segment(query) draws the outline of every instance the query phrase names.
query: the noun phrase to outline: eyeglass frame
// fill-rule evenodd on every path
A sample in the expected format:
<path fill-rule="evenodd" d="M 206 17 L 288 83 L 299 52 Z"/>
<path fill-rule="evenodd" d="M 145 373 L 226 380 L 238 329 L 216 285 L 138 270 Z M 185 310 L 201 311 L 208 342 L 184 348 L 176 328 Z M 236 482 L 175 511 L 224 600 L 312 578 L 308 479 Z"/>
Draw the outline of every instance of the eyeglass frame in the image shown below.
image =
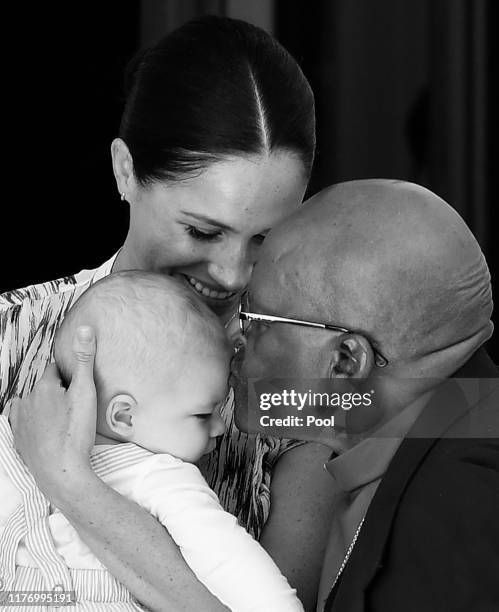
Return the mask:
<path fill-rule="evenodd" d="M 239 323 L 240 332 L 243 337 L 246 336 L 244 329 L 243 321 L 254 322 L 277 323 L 284 323 L 313 328 L 317 328 L 339 332 L 349 334 L 359 334 L 367 339 L 373 351 L 377 367 L 383 368 L 387 366 L 389 362 L 374 346 L 373 342 L 368 335 L 360 330 L 353 330 L 340 326 L 327 323 L 313 322 L 301 319 L 296 319 L 279 316 L 261 314 L 242 310 L 243 299 L 250 294 L 246 290 L 241 296 L 239 301 L 237 314 Z"/>

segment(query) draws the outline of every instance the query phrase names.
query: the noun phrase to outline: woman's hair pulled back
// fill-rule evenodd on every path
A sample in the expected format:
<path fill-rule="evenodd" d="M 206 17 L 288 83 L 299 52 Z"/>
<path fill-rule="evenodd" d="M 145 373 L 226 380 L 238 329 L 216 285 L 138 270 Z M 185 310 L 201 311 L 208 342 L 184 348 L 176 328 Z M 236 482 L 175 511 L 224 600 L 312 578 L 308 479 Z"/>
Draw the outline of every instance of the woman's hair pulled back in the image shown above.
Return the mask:
<path fill-rule="evenodd" d="M 313 93 L 298 64 L 278 42 L 261 29 L 242 21 L 210 16 L 188 22 L 163 38 L 155 45 L 140 52 L 129 64 L 125 82 L 127 98 L 120 128 L 120 136 L 129 148 L 133 159 L 135 176 L 141 185 L 157 181 L 175 181 L 195 175 L 212 163 L 229 156 L 269 153 L 283 150 L 297 155 L 302 162 L 307 177 L 311 171 L 315 146 L 315 118 Z"/>

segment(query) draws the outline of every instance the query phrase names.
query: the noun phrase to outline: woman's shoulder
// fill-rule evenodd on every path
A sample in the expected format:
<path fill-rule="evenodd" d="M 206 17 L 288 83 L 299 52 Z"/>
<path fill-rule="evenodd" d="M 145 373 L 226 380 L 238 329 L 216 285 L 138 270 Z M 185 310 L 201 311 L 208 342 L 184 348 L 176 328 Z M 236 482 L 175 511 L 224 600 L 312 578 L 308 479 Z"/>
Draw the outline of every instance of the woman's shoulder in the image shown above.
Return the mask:
<path fill-rule="evenodd" d="M 85 290 L 88 286 L 100 278 L 110 273 L 115 257 L 114 255 L 110 260 L 106 261 L 103 265 L 95 269 L 85 269 L 75 274 L 61 277 L 57 279 L 30 285 L 22 288 L 8 291 L 0 295 L 0 313 L 13 308 L 18 308 L 27 305 L 33 307 L 37 303 L 52 299 L 56 301 L 62 299 L 65 294 L 73 295 L 79 289 Z"/>
<path fill-rule="evenodd" d="M 13 308 L 20 307 L 27 303 L 34 303 L 45 299 L 49 297 L 58 295 L 66 291 L 74 289 L 77 284 L 77 275 L 73 275 L 50 281 L 31 285 L 21 288 L 8 291 L 0 295 L 0 311 L 4 311 Z"/>
<path fill-rule="evenodd" d="M 34 385 L 43 373 L 52 356 L 52 347 L 55 334 L 67 311 L 78 297 L 93 283 L 111 272 L 112 260 L 94 270 L 84 270 L 77 274 L 11 291 L 0 296 L 0 370 L 3 374 L 0 378 L 0 411 L 14 395 L 24 396 L 31 391 Z"/>

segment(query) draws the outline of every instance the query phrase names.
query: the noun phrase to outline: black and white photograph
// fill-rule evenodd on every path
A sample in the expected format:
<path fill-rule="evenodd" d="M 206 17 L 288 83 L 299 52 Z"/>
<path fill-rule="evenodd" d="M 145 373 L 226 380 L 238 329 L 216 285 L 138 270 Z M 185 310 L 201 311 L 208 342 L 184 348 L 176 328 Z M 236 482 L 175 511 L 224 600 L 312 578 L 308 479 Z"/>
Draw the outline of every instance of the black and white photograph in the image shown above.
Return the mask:
<path fill-rule="evenodd" d="M 499 315 L 499 184 L 499 2 L 490 0 L 111 0 L 99 3 L 10 3 L 4 7 L 2 244 L 4 256 L 0 282 L 0 611 L 47 612 L 62 608 L 84 612 L 499 612 Z"/>

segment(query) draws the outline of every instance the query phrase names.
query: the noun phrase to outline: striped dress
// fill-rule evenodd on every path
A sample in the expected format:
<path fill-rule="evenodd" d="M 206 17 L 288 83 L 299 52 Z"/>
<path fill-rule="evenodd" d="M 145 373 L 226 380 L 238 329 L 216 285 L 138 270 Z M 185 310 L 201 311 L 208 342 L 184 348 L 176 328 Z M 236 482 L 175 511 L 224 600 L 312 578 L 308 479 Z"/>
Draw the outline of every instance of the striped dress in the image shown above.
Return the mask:
<path fill-rule="evenodd" d="M 24 397 L 29 393 L 52 358 L 52 350 L 55 333 L 67 310 L 91 284 L 111 273 L 115 255 L 96 270 L 84 270 L 75 275 L 5 293 L 0 296 L 0 411 L 16 396 Z M 237 430 L 234 423 L 232 395 L 221 410 L 226 426 L 226 434 L 218 441 L 216 450 L 203 459 L 200 469 L 211 487 L 219 497 L 223 508 L 237 516 L 239 521 L 257 540 L 270 513 L 270 485 L 273 467 L 282 453 L 300 443 L 259 436 L 249 436 Z"/>
<path fill-rule="evenodd" d="M 32 476 L 15 451 L 11 429 L 5 416 L 0 414 L 0 482 L 2 493 L 7 496 L 7 501 L 0 510 L 0 612 L 22 611 L 45 612 L 57 609 L 56 602 L 71 602 L 71 609 L 80 612 L 135 612 L 145 610 L 132 596 L 124 586 L 103 567 L 96 569 L 85 569 L 69 567 L 57 549 L 48 519 L 54 510 L 38 488 Z M 18 563 L 20 549 L 28 563 Z M 29 605 L 14 605 L 27 600 Z M 42 602 L 51 602 L 55 605 L 42 605 Z"/>

